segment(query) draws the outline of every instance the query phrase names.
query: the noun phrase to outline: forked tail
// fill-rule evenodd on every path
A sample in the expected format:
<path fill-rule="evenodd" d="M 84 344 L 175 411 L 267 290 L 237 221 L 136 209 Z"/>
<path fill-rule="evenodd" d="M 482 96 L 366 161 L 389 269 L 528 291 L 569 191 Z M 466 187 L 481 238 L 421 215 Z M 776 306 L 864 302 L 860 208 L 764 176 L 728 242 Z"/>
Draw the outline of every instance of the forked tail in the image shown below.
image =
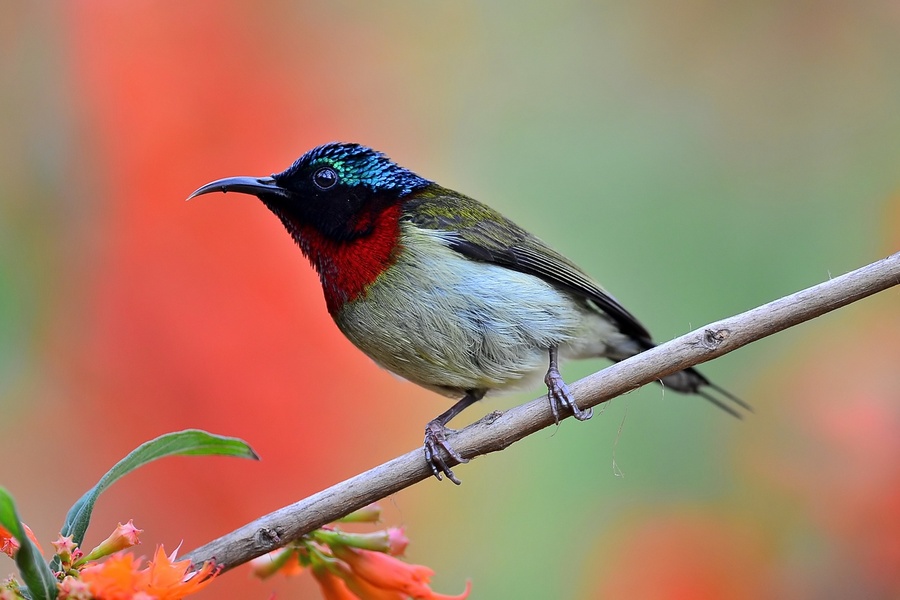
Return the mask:
<path fill-rule="evenodd" d="M 723 388 L 711 382 L 694 368 L 689 368 L 682 371 L 674 373 L 663 378 L 659 381 L 664 387 L 673 389 L 681 393 L 698 395 L 735 417 L 741 419 L 743 415 L 735 408 L 734 404 L 749 412 L 753 412 L 752 406 Z M 705 388 L 715 391 L 721 398 L 709 393 Z"/>

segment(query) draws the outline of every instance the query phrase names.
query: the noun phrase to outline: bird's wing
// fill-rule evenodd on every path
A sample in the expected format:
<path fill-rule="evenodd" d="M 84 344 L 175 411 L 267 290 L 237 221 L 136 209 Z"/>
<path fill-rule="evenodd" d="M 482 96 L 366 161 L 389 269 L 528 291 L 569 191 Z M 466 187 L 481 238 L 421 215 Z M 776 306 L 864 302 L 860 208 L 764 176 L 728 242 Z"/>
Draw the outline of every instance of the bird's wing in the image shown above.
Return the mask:
<path fill-rule="evenodd" d="M 536 237 L 484 204 L 447 189 L 432 186 L 404 203 L 404 219 L 420 228 L 445 231 L 450 248 L 473 260 L 488 262 L 531 275 L 558 286 L 591 302 L 613 319 L 620 331 L 644 344 L 652 344 L 650 335 L 644 326 L 612 296 L 569 260 Z"/>

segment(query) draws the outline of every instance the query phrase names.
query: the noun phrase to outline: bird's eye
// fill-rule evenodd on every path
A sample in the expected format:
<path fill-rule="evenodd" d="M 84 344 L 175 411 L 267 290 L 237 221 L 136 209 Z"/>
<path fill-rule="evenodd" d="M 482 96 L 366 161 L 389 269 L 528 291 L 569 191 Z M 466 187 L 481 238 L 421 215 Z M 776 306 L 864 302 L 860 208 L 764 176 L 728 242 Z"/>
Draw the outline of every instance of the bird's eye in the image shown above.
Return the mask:
<path fill-rule="evenodd" d="M 312 179 L 314 183 L 319 189 L 324 190 L 332 188 L 338 182 L 338 176 L 335 170 L 330 167 L 323 167 L 314 172 Z"/>

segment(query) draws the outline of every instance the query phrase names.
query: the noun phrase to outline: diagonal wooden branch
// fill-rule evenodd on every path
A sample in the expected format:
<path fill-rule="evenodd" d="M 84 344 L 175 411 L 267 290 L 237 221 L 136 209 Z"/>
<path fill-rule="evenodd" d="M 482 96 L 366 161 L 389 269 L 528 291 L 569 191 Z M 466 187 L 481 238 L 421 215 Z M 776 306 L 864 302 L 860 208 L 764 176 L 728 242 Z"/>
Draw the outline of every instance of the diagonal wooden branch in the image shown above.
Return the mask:
<path fill-rule="evenodd" d="M 900 283 L 900 256 L 899 252 L 875 263 L 743 313 L 708 325 L 593 374 L 571 385 L 570 389 L 580 407 L 585 408 L 596 405 L 669 374 L 715 358 L 762 338 L 824 314 Z M 417 449 L 293 504 L 266 515 L 185 555 L 195 566 L 211 560 L 227 570 L 287 544 L 305 534 L 368 504 L 431 477 L 431 471 L 425 462 L 421 448 Z M 542 397 L 504 412 L 495 412 L 459 431 L 450 439 L 463 457 L 470 458 L 501 450 L 531 434 L 554 423 L 546 398 Z"/>

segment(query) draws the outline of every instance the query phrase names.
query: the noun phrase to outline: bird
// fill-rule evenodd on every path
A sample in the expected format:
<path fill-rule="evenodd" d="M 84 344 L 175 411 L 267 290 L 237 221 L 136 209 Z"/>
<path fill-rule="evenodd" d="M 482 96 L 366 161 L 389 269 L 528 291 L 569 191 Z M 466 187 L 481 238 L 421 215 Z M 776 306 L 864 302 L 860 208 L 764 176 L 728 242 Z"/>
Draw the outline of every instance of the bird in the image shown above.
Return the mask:
<path fill-rule="evenodd" d="M 591 418 L 592 410 L 578 408 L 559 370 L 560 359 L 603 357 L 618 362 L 655 346 L 649 332 L 626 308 L 573 262 L 493 208 L 404 168 L 379 151 L 357 143 L 330 142 L 307 151 L 283 171 L 264 177 L 227 177 L 201 186 L 187 198 L 218 192 L 235 192 L 257 197 L 281 222 L 319 276 L 327 309 L 340 331 L 376 364 L 417 385 L 459 400 L 425 426 L 424 454 L 434 476 L 460 484 L 441 451 L 459 463 L 467 462 L 448 441 L 448 423 L 461 412 L 489 394 L 526 387 L 543 377 L 550 407 L 557 424 L 566 411 L 581 421 Z M 666 388 L 703 397 L 738 418 L 750 405 L 710 381 L 691 367 L 660 379 Z"/>

